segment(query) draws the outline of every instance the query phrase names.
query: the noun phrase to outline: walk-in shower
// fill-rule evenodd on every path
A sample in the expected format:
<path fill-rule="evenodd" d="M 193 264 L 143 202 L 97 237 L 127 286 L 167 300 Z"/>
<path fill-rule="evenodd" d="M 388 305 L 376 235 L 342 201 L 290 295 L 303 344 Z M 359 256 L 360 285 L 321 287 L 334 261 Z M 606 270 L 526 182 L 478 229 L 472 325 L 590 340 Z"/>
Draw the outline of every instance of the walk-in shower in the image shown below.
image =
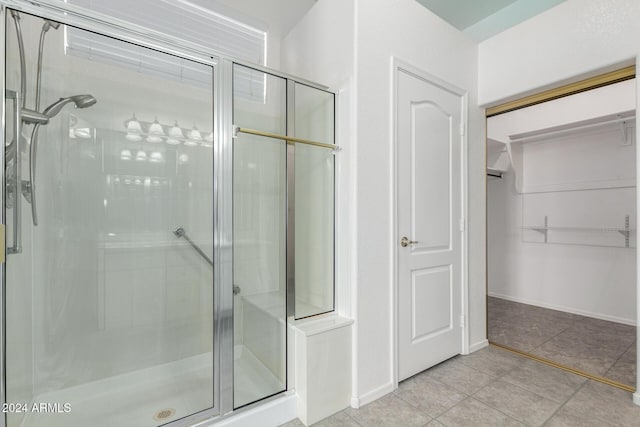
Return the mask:
<path fill-rule="evenodd" d="M 21 249 L 9 252 L 6 267 L 6 402 L 69 404 L 69 413 L 44 413 L 26 411 L 7 413 L 9 427 L 156 426 L 214 407 L 214 291 L 212 266 L 172 233 L 179 223 L 209 258 L 213 258 L 213 149 L 205 143 L 187 141 L 188 130 L 177 144 L 168 144 L 165 138 L 149 138 L 149 125 L 155 116 L 167 132 L 175 121 L 213 132 L 213 71 L 211 67 L 18 12 L 5 15 L 7 105 L 5 163 L 8 174 L 7 232 L 10 245 Z M 169 68 L 170 73 L 146 72 L 128 62 L 106 62 L 100 55 L 100 49 Z M 134 110 L 142 123 L 139 141 L 128 140 L 124 122 Z M 82 56 L 68 40 L 71 32 L 92 42 L 92 57 Z M 205 77 L 195 82 L 179 76 L 187 68 Z M 31 202 L 31 209 L 20 210 L 20 198 L 26 206 Z"/>
<path fill-rule="evenodd" d="M 26 1 L 19 12 L 4 8 L 5 83 L 4 126 L 6 261 L 2 273 L 4 322 L 4 403 L 28 409 L 5 412 L 7 427 L 86 427 L 190 425 L 280 396 L 291 387 L 288 323 L 300 318 L 333 311 L 334 301 L 334 95 L 312 84 L 298 82 L 257 66 L 243 65 L 179 43 L 172 44 L 159 34 L 130 34 L 101 20 L 48 9 L 47 19 L 34 15 L 42 10 Z M 107 35 L 84 30 L 95 25 Z M 47 411 L 30 410 L 44 403 Z"/>

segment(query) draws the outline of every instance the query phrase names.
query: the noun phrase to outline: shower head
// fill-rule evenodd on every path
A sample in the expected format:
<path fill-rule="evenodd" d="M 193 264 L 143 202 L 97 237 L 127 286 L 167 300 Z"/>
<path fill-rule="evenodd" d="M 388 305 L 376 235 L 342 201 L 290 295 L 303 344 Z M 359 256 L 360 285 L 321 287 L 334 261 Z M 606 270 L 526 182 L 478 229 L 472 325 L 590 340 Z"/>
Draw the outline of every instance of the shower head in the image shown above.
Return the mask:
<path fill-rule="evenodd" d="M 44 23 L 42 31 L 45 32 L 49 30 L 51 28 L 55 28 L 53 29 L 57 30 L 61 24 L 58 22 L 45 19 L 45 23 Z"/>
<path fill-rule="evenodd" d="M 97 99 L 93 96 L 89 94 L 85 94 L 83 95 L 76 95 L 71 97 L 75 104 L 76 108 L 87 108 L 92 106 L 97 103 Z"/>
<path fill-rule="evenodd" d="M 89 94 L 85 94 L 83 95 L 77 95 L 65 98 L 61 98 L 46 108 L 43 113 L 49 118 L 51 118 L 58 114 L 67 103 L 73 102 L 76 108 L 87 108 L 92 106 L 97 102 L 96 98 Z"/>

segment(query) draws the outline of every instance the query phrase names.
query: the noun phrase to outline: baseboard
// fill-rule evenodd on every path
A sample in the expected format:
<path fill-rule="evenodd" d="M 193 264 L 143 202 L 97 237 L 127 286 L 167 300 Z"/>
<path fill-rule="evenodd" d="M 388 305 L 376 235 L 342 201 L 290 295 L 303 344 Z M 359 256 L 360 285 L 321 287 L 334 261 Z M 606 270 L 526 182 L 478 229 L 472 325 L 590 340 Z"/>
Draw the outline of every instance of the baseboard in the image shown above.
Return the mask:
<path fill-rule="evenodd" d="M 640 392 L 635 392 L 633 395 L 633 403 L 639 406 L 640 406 Z"/>
<path fill-rule="evenodd" d="M 488 292 L 488 296 L 494 297 L 510 301 L 536 306 L 549 309 L 556 310 L 598 319 L 635 326 L 638 324 L 636 320 L 629 319 L 603 314 L 586 311 L 558 305 L 549 304 L 538 301 L 525 298 L 515 297 L 493 292 Z"/>
<path fill-rule="evenodd" d="M 360 406 L 360 400 L 358 397 L 354 396 L 352 396 L 350 406 L 355 409 L 358 409 Z"/>
<path fill-rule="evenodd" d="M 352 407 L 358 408 L 374 401 L 394 391 L 395 388 L 393 383 L 389 383 L 384 385 L 366 393 L 358 398 L 357 397 L 352 398 Z M 355 399 L 357 406 L 353 405 Z"/>
<path fill-rule="evenodd" d="M 489 341 L 486 339 L 471 345 L 469 348 L 469 354 L 470 354 L 481 349 L 486 347 L 489 346 Z"/>

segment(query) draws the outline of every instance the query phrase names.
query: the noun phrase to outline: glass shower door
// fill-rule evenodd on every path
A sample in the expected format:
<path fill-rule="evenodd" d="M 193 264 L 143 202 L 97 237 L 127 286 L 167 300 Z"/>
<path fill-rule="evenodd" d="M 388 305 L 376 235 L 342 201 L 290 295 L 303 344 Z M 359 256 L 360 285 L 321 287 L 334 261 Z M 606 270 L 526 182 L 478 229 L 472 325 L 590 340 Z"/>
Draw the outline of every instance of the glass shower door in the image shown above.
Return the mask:
<path fill-rule="evenodd" d="M 19 13 L 20 34 L 10 13 L 6 18 L 6 214 L 9 252 L 6 267 L 6 401 L 14 409 L 5 415 L 9 427 L 158 426 L 214 407 L 214 354 L 213 195 L 213 67 L 99 35 Z M 36 100 L 37 38 L 45 34 L 39 107 Z M 26 77 L 21 75 L 18 33 L 24 41 Z"/>

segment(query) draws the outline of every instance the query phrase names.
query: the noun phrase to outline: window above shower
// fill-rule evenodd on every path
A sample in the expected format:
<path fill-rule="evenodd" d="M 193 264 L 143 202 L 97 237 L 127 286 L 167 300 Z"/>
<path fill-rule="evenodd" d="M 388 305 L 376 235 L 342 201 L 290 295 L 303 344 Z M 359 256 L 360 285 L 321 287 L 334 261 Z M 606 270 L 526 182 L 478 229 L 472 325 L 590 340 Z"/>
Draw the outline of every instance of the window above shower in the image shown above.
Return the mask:
<path fill-rule="evenodd" d="M 199 46 L 210 52 L 264 66 L 267 65 L 267 31 L 264 23 L 254 22 L 250 18 L 216 4 L 214 9 L 210 2 L 203 6 L 190 1 L 138 0 L 134 3 L 126 0 L 95 1 L 91 0 L 66 0 L 66 2 L 157 31 Z M 142 73 L 206 87 L 211 87 L 211 77 L 207 72 L 197 67 L 193 67 L 190 61 L 131 45 L 124 46 L 116 40 L 102 37 L 69 26 L 65 32 L 65 54 L 129 68 Z M 239 95 L 252 100 L 266 102 L 266 82 L 261 75 L 251 72 L 245 72 L 238 79 L 236 91 Z"/>

